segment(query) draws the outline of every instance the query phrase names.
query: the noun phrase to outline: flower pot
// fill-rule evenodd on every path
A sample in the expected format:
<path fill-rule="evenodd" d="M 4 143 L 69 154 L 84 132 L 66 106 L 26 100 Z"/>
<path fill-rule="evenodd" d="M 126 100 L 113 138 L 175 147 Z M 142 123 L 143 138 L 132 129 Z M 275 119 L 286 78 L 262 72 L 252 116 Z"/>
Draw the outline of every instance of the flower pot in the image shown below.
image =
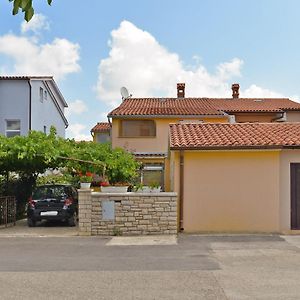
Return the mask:
<path fill-rule="evenodd" d="M 92 183 L 82 182 L 80 184 L 80 188 L 83 189 L 89 189 L 91 184 Z"/>
<path fill-rule="evenodd" d="M 160 193 L 161 191 L 161 186 L 160 186 L 156 188 L 150 188 L 150 193 Z"/>
<path fill-rule="evenodd" d="M 101 192 L 108 193 L 126 193 L 128 188 L 128 186 L 101 186 Z"/>

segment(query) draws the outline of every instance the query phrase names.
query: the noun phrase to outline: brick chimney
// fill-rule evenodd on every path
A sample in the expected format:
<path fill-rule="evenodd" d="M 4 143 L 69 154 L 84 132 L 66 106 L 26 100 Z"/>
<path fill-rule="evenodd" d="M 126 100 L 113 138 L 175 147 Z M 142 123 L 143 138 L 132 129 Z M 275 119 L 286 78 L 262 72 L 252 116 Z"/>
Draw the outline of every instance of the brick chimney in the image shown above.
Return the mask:
<path fill-rule="evenodd" d="M 235 99 L 239 98 L 239 87 L 240 87 L 238 83 L 234 83 L 233 85 L 232 83 L 232 98 Z"/>
<path fill-rule="evenodd" d="M 177 83 L 177 98 L 184 98 L 185 96 L 185 83 Z"/>

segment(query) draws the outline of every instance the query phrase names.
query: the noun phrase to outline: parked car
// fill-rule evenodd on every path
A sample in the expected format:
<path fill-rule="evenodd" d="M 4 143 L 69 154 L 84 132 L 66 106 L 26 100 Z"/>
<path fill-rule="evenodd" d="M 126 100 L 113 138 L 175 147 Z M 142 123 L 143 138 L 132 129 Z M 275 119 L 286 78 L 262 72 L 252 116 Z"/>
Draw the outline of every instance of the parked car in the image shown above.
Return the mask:
<path fill-rule="evenodd" d="M 28 201 L 27 210 L 27 223 L 29 227 L 34 227 L 37 221 L 46 220 L 57 220 L 64 221 L 68 222 L 69 226 L 74 226 L 76 225 L 78 210 L 78 194 L 77 189 L 70 185 L 64 184 L 48 184 L 36 187 Z"/>

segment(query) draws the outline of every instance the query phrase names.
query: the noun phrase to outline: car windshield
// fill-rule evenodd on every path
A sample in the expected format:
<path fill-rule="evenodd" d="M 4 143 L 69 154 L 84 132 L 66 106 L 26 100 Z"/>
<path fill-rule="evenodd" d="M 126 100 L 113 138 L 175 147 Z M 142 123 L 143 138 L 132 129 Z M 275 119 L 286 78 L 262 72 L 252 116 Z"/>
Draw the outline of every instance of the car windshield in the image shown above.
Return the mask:
<path fill-rule="evenodd" d="M 38 187 L 34 190 L 32 198 L 35 200 L 44 199 L 62 199 L 64 198 L 68 195 L 68 191 L 66 187 L 64 186 L 42 186 Z"/>

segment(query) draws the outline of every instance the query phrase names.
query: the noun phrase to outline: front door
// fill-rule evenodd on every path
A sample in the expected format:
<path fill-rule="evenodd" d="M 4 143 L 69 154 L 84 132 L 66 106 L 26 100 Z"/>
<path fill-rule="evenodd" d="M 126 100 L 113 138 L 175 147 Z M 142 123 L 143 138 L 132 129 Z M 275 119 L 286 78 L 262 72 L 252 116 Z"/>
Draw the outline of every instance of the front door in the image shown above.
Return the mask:
<path fill-rule="evenodd" d="M 291 163 L 291 229 L 300 229 L 300 163 Z"/>

